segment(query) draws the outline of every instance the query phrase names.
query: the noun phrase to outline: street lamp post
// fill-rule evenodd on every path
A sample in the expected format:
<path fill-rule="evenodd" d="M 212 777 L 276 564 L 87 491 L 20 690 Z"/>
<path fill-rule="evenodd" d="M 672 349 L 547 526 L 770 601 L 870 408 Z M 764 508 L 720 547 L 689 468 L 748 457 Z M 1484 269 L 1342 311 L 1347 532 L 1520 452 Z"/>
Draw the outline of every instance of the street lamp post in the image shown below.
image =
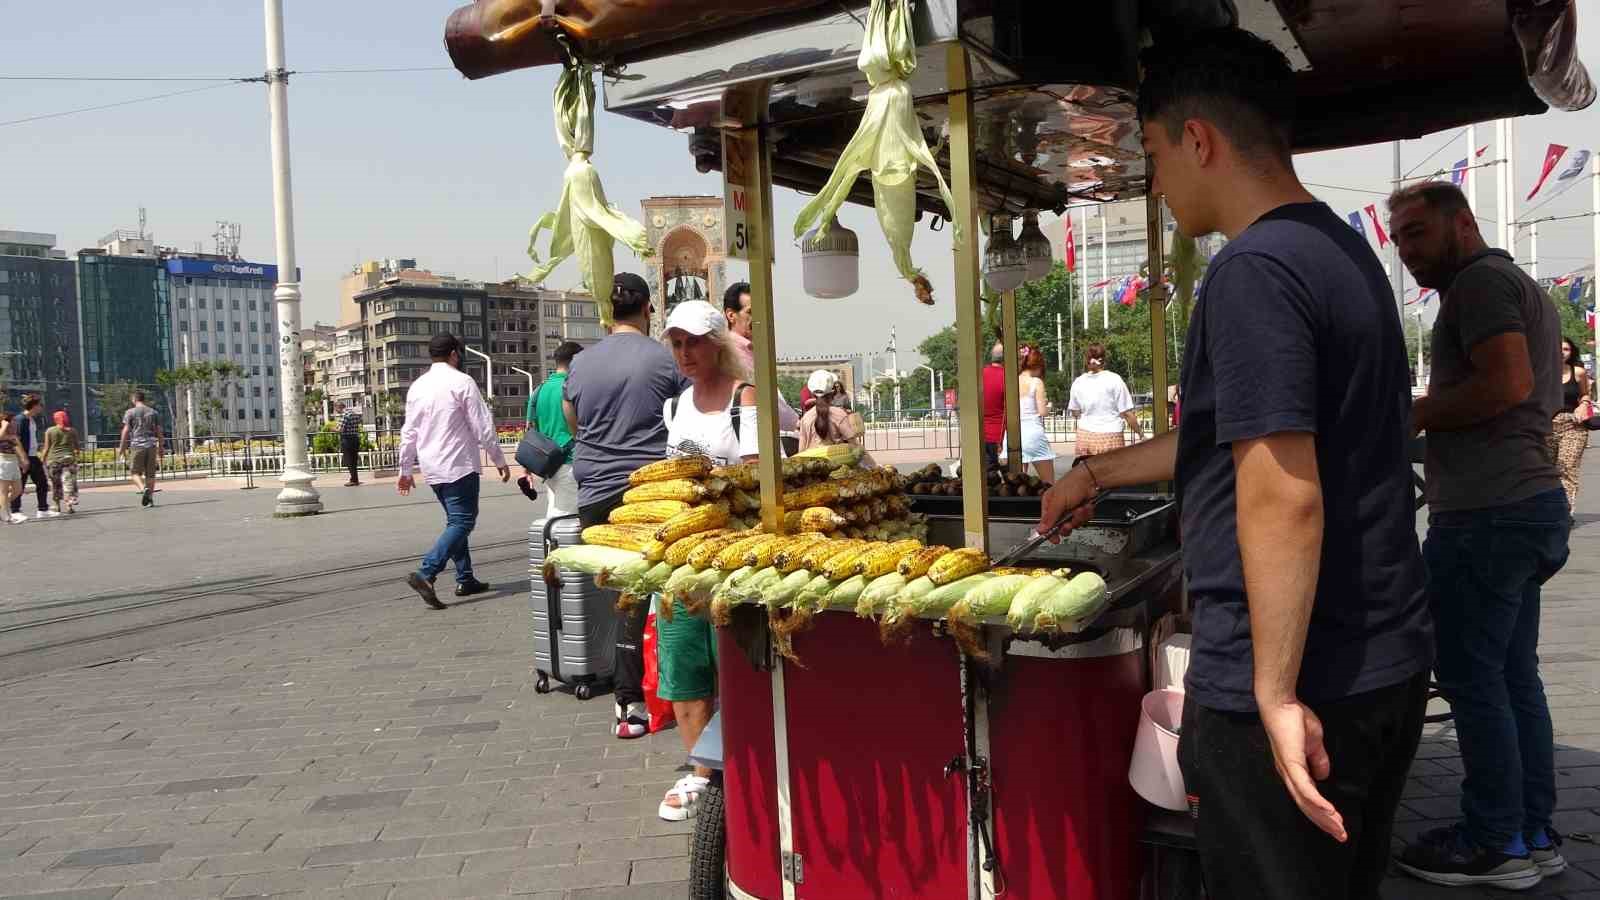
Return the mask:
<path fill-rule="evenodd" d="M 323 507 L 308 468 L 304 391 L 300 354 L 301 297 L 295 255 L 291 172 L 290 167 L 287 96 L 289 72 L 286 68 L 281 0 L 264 0 L 268 100 L 278 278 L 274 294 L 278 317 L 279 339 L 278 356 L 281 403 L 280 418 L 284 427 L 285 463 L 280 479 L 284 486 L 275 499 L 275 516 L 294 517 L 318 514 Z"/>
<path fill-rule="evenodd" d="M 528 394 L 529 399 L 525 416 L 525 426 L 531 424 L 532 414 L 532 405 L 535 388 L 535 377 L 531 372 L 514 366 L 508 366 L 512 371 L 523 375 L 527 378 L 529 387 Z"/>
<path fill-rule="evenodd" d="M 493 364 L 491 356 L 463 343 L 463 349 L 483 359 L 486 364 L 486 387 L 489 398 L 489 404 L 492 420 L 494 419 L 495 407 L 495 397 L 493 389 Z"/>
<path fill-rule="evenodd" d="M 929 414 L 933 414 L 937 406 L 936 402 L 935 387 L 936 372 L 931 366 L 925 365 L 917 365 L 915 369 L 924 369 L 928 371 L 930 375 L 930 407 Z"/>

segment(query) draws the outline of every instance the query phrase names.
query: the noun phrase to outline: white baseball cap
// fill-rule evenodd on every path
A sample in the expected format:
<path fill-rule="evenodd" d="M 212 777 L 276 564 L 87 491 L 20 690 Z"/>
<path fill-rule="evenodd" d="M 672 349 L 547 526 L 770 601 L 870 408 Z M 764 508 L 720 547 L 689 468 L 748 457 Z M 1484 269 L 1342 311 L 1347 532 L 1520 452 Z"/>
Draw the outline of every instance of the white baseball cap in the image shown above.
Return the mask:
<path fill-rule="evenodd" d="M 677 303 L 669 314 L 665 324 L 665 331 L 679 329 L 690 334 L 701 336 L 726 330 L 726 319 L 721 310 L 704 301 L 698 300 L 688 300 Z"/>
<path fill-rule="evenodd" d="M 836 374 L 828 370 L 816 370 L 808 377 L 807 386 L 812 394 L 825 395 L 839 387 L 839 380 Z"/>

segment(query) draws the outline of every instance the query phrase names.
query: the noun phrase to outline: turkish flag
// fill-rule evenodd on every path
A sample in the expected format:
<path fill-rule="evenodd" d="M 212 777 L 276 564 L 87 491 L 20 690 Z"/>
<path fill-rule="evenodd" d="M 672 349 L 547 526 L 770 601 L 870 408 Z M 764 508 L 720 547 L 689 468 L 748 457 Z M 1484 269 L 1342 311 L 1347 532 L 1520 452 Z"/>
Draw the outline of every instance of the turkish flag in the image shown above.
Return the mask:
<path fill-rule="evenodd" d="M 1126 281 L 1118 302 L 1122 305 L 1130 307 L 1136 305 L 1138 293 L 1145 282 L 1141 277 L 1133 276 Z"/>
<path fill-rule="evenodd" d="M 1065 267 L 1068 272 L 1074 272 L 1076 265 L 1074 226 L 1073 218 L 1069 212 L 1066 218 L 1065 243 Z"/>
<path fill-rule="evenodd" d="M 1531 201 L 1540 191 L 1557 164 L 1567 151 L 1566 145 L 1550 144 L 1547 149 L 1540 177 L 1532 190 L 1526 199 Z"/>
<path fill-rule="evenodd" d="M 1390 241 L 1376 213 L 1375 204 L 1370 204 L 1365 207 L 1365 211 L 1373 225 L 1378 243 L 1379 249 L 1385 248 Z"/>

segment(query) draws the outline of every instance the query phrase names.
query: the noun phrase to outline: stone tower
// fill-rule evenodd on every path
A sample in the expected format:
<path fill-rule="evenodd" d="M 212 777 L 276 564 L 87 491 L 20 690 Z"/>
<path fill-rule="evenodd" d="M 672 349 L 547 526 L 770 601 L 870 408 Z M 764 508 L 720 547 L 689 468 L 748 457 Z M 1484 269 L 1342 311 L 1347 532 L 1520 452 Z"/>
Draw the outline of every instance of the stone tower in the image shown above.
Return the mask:
<path fill-rule="evenodd" d="M 647 238 L 654 255 L 644 261 L 644 276 L 651 286 L 656 313 L 654 331 L 659 332 L 669 306 L 683 299 L 703 299 L 720 307 L 722 292 L 727 285 L 722 198 L 711 196 L 686 196 L 682 197 L 650 197 L 642 202 Z"/>

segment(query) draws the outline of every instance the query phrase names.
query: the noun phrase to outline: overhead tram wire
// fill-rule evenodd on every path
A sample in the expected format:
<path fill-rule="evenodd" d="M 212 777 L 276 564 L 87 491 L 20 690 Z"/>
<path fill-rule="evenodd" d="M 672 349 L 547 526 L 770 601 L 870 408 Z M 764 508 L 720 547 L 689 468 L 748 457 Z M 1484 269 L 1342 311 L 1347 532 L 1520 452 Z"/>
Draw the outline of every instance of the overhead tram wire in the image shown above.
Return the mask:
<path fill-rule="evenodd" d="M 128 99 L 115 102 L 25 117 L 12 120 L 0 121 L 0 127 L 12 126 L 95 111 L 99 111 L 213 90 L 244 83 L 243 78 L 205 86 Z"/>
<path fill-rule="evenodd" d="M 1445 140 L 1442 144 L 1420 162 L 1411 168 L 1402 178 L 1402 180 L 1408 179 L 1418 170 L 1460 138 L 1467 132 L 1468 128 L 1462 128 L 1453 135 Z"/>

